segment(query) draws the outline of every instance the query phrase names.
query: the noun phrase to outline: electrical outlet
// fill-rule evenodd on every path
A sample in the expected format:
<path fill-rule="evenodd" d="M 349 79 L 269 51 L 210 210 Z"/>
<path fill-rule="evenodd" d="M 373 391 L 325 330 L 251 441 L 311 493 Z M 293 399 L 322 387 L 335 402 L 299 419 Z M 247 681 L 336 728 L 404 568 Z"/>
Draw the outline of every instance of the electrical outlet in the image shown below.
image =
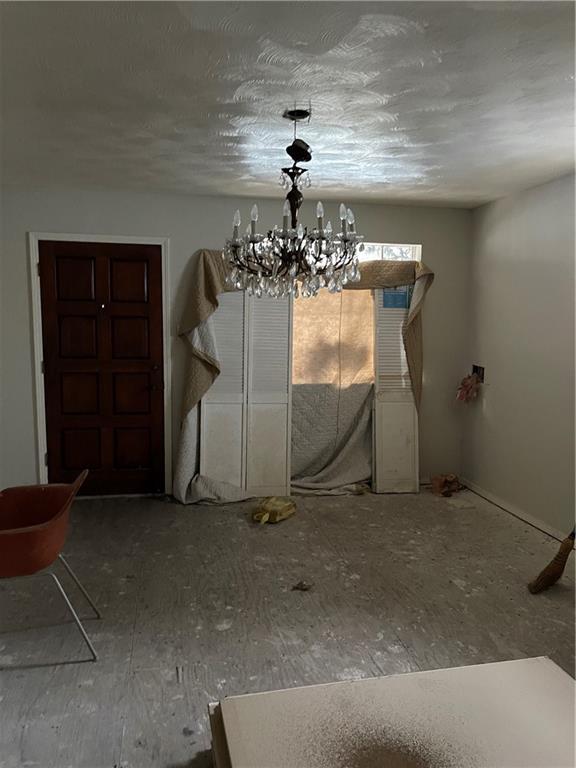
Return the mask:
<path fill-rule="evenodd" d="M 476 365 L 478 364 L 473 364 L 472 369 L 472 374 L 476 374 L 478 377 L 481 383 L 484 383 L 485 370 L 484 366 Z"/>

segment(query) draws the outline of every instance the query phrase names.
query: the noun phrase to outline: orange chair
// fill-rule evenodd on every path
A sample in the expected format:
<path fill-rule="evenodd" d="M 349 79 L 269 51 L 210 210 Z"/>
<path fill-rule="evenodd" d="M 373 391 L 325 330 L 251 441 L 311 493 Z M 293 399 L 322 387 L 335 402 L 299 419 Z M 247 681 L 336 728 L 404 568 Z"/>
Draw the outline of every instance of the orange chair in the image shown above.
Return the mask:
<path fill-rule="evenodd" d="M 65 542 L 68 527 L 70 507 L 89 471 L 84 470 L 72 484 L 54 484 L 16 487 L 6 489 L 0 492 L 0 578 L 11 578 L 36 574 L 59 560 L 91 606 L 97 618 L 101 618 L 100 613 L 61 552 Z M 56 574 L 50 573 L 91 653 L 93 662 L 97 660 L 97 654 L 76 612 Z"/>

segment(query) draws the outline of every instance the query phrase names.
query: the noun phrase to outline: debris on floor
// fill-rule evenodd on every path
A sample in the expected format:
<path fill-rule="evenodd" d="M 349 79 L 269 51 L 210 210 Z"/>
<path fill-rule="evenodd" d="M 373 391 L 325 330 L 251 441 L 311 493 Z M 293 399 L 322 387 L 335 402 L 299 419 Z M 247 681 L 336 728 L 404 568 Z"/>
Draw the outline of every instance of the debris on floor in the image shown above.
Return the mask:
<path fill-rule="evenodd" d="M 313 583 L 301 580 L 294 585 L 292 586 L 291 591 L 308 591 L 312 589 L 313 585 Z"/>
<path fill-rule="evenodd" d="M 456 509 L 467 510 L 475 509 L 475 505 L 472 501 L 469 496 L 463 495 L 465 496 L 453 496 L 450 498 L 444 497 L 446 500 L 446 504 Z"/>
<path fill-rule="evenodd" d="M 454 493 L 463 489 L 464 487 L 459 481 L 458 477 L 454 474 L 446 474 L 431 477 L 431 486 L 432 493 L 446 497 L 450 497 Z"/>
<path fill-rule="evenodd" d="M 261 524 L 270 523 L 277 523 L 293 515 L 296 511 L 296 505 L 293 500 L 287 497 L 272 496 L 263 499 L 254 512 L 252 516 L 253 521 Z"/>

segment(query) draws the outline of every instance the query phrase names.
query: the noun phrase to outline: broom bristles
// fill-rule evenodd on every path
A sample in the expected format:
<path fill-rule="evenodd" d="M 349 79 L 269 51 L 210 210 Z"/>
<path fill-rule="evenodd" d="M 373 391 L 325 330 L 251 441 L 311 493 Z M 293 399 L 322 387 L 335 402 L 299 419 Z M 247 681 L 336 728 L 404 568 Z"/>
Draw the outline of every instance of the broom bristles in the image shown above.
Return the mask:
<path fill-rule="evenodd" d="M 528 589 L 532 594 L 536 594 L 547 589 L 557 582 L 563 574 L 570 554 L 574 546 L 574 530 L 570 535 L 561 542 L 558 552 L 551 562 L 549 563 L 533 581 L 528 584 Z"/>

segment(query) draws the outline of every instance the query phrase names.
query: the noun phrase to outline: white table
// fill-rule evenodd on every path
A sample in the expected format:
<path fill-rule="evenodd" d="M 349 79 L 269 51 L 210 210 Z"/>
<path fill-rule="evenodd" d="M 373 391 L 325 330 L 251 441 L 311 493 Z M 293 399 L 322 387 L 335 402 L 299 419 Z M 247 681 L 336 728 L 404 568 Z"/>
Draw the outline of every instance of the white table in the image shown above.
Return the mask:
<path fill-rule="evenodd" d="M 211 708 L 216 768 L 574 768 L 574 680 L 546 657 L 415 673 L 231 697 Z"/>

